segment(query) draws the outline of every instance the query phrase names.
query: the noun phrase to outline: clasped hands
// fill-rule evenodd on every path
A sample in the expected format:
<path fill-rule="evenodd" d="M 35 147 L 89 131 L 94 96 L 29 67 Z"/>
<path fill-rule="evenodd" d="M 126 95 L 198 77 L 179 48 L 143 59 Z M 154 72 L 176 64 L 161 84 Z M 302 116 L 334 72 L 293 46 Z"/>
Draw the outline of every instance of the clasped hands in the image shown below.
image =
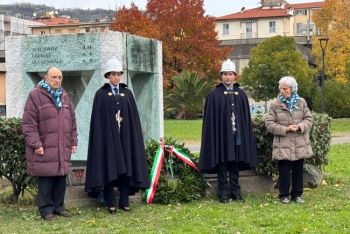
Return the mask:
<path fill-rule="evenodd" d="M 289 125 L 287 128 L 287 132 L 296 132 L 300 129 L 299 125 Z"/>

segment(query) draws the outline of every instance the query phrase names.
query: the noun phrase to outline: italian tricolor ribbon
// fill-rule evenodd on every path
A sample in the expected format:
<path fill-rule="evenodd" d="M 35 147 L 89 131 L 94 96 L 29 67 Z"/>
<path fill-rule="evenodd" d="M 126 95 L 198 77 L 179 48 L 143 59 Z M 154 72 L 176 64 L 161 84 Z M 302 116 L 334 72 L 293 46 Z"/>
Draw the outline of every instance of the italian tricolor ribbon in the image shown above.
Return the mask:
<path fill-rule="evenodd" d="M 155 195 L 158 182 L 163 164 L 165 151 L 169 152 L 171 156 L 175 156 L 191 167 L 198 172 L 199 172 L 199 170 L 189 157 L 189 156 L 185 154 L 182 150 L 171 145 L 164 145 L 164 141 L 161 140 L 161 142 L 156 152 L 153 163 L 150 175 L 150 188 L 145 190 L 145 197 L 147 204 L 151 204 Z"/>

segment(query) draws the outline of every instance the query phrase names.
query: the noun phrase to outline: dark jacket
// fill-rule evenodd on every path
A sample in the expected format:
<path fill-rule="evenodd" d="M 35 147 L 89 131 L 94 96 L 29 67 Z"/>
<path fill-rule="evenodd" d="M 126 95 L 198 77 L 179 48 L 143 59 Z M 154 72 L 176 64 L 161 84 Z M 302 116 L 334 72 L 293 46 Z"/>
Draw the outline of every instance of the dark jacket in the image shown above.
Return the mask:
<path fill-rule="evenodd" d="M 257 164 L 257 159 L 255 138 L 253 134 L 248 99 L 244 91 L 240 89 L 236 82 L 233 86 L 233 92 L 227 92 L 225 87 L 221 82 L 216 88 L 210 91 L 206 99 L 203 120 L 202 137 L 200 154 L 199 167 L 202 172 L 209 173 L 217 173 L 217 166 L 222 163 L 231 162 L 239 162 L 241 170 L 254 168 Z M 236 121 L 236 134 L 233 133 L 231 116 L 233 111 L 235 113 Z"/>
<path fill-rule="evenodd" d="M 313 156 L 311 144 L 309 137 L 309 131 L 312 125 L 313 117 L 305 101 L 302 97 L 296 104 L 295 111 L 290 112 L 284 104 L 277 98 L 271 104 L 265 123 L 267 130 L 273 134 L 274 134 L 272 160 L 288 160 L 293 161 L 305 158 L 309 158 Z M 287 132 L 287 126 L 295 124 L 299 125 L 300 130 L 297 132 Z"/>
<path fill-rule="evenodd" d="M 69 163 L 71 156 L 71 146 L 77 146 L 77 131 L 75 113 L 69 97 L 65 91 L 61 97 L 62 107 L 57 109 L 52 98 L 48 92 L 38 87 L 30 92 L 24 108 L 23 119 L 23 124 L 22 131 L 25 137 L 26 143 L 27 174 L 33 176 L 63 176 L 68 174 L 69 170 Z M 44 155 L 42 156 L 35 154 L 35 150 L 42 146 L 44 150 Z"/>
<path fill-rule="evenodd" d="M 93 108 L 91 116 L 89 141 L 85 188 L 86 192 L 93 196 L 104 190 L 104 186 L 110 183 L 117 185 L 120 179 L 128 181 L 132 192 L 134 192 L 139 189 L 144 189 L 149 187 L 149 176 L 147 170 L 146 156 L 142 133 L 141 125 L 137 109 L 136 103 L 132 94 L 125 84 L 119 84 L 119 95 L 113 95 L 110 85 L 107 83 L 97 91 L 94 98 Z M 115 117 L 119 109 L 122 119 L 120 130 Z"/>

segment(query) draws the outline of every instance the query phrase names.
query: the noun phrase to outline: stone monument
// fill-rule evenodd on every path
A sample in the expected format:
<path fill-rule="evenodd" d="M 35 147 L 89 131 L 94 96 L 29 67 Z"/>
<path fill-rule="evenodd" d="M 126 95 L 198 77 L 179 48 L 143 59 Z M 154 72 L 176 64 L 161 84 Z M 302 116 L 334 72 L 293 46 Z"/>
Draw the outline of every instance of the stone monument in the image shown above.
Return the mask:
<path fill-rule="evenodd" d="M 125 70 L 124 81 L 133 92 L 136 100 L 140 115 L 144 139 L 146 141 L 151 138 L 158 139 L 163 136 L 163 91 L 162 68 L 162 46 L 160 41 L 136 36 L 120 32 L 73 34 L 59 35 L 19 36 L 6 37 L 5 49 L 6 63 L 6 83 L 7 117 L 21 117 L 23 113 L 23 107 L 29 93 L 42 78 L 49 67 L 56 66 L 62 71 L 64 79 L 62 86 L 69 94 L 75 108 L 78 127 L 78 138 L 79 142 L 77 154 L 72 159 L 74 164 L 78 165 L 86 160 L 88 143 L 90 118 L 94 94 L 107 80 L 103 78 L 103 69 L 107 60 L 114 56 L 122 62 Z"/>

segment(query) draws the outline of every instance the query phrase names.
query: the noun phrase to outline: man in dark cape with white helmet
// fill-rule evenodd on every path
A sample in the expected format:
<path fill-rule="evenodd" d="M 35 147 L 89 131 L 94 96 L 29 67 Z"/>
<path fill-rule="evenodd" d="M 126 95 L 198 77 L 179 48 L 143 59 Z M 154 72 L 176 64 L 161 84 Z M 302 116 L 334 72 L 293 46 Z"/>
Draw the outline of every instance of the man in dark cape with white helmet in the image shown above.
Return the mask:
<path fill-rule="evenodd" d="M 92 196 L 96 196 L 105 201 L 109 212 L 112 214 L 116 212 L 116 205 L 114 191 L 113 187 L 117 186 L 120 192 L 119 208 L 125 211 L 130 211 L 128 196 L 134 193 L 140 189 L 145 189 L 149 187 L 149 176 L 147 170 L 146 156 L 138 110 L 132 93 L 125 84 L 120 83 L 123 72 L 122 66 L 119 60 L 112 58 L 107 62 L 104 74 L 105 78 L 109 79 L 109 83 L 104 84 L 95 94 L 91 118 L 87 165 L 85 191 Z"/>
<path fill-rule="evenodd" d="M 229 172 L 229 193 L 232 200 L 245 202 L 241 195 L 239 183 L 239 170 L 247 170 L 256 167 L 257 163 L 256 146 L 255 139 L 252 130 L 251 118 L 248 99 L 245 93 L 236 82 L 237 75 L 236 73 L 235 64 L 228 59 L 222 64 L 221 73 L 222 83 L 218 84 L 214 89 L 210 91 L 206 99 L 203 120 L 202 136 L 199 165 L 201 172 L 206 173 L 218 173 L 218 196 L 220 202 L 225 203 L 229 202 L 228 195 L 227 172 Z"/>

